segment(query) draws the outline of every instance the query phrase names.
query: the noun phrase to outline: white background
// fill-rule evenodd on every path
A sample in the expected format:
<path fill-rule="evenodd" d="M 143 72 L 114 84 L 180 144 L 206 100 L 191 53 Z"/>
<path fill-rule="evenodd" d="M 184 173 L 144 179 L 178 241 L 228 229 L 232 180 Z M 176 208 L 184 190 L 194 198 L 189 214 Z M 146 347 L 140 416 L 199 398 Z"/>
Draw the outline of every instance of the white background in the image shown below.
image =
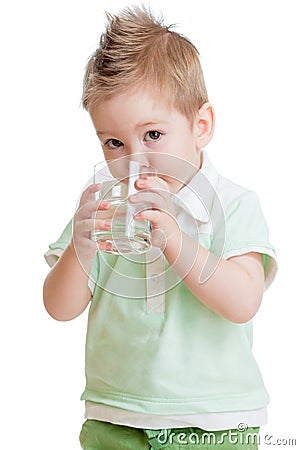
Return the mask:
<path fill-rule="evenodd" d="M 93 164 L 101 159 L 101 151 L 88 115 L 80 107 L 83 71 L 88 57 L 95 49 L 104 23 L 104 9 L 114 12 L 128 4 L 123 0 L 54 0 L 50 2 L 13 0 L 2 4 L 0 15 L 1 49 L 1 251 L 2 258 L 1 283 L 1 449 L 79 450 L 78 436 L 83 418 L 84 406 L 79 397 L 84 388 L 84 349 L 86 313 L 70 323 L 57 323 L 46 314 L 42 301 L 42 285 L 48 269 L 43 257 L 49 243 L 57 239 L 66 223 L 73 214 L 78 195 L 92 172 Z M 213 162 L 223 175 L 258 192 L 270 229 L 271 240 L 277 250 L 280 269 L 275 283 L 265 295 L 263 304 L 254 321 L 254 353 L 260 365 L 271 399 L 269 407 L 269 424 L 261 429 L 261 435 L 273 435 L 274 439 L 299 438 L 299 397 L 297 368 L 299 351 L 298 318 L 299 286 L 298 282 L 299 220 L 298 206 L 299 184 L 298 156 L 299 148 L 299 44 L 300 40 L 298 2 L 290 0 L 215 1 L 189 0 L 183 2 L 151 1 L 154 11 L 162 10 L 167 23 L 179 23 L 177 30 L 188 36 L 199 49 L 210 99 L 215 108 L 217 117 L 215 137 L 207 149 Z"/>

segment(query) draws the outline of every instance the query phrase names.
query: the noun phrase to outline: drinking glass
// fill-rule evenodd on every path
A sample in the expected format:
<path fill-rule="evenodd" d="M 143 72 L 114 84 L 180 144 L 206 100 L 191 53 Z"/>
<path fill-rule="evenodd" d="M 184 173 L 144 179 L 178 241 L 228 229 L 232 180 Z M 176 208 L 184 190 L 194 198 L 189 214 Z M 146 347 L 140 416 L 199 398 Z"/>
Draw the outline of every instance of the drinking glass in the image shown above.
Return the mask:
<path fill-rule="evenodd" d="M 100 191 L 96 193 L 96 198 L 99 202 L 110 202 L 110 209 L 99 212 L 94 216 L 111 221 L 111 228 L 103 230 L 96 229 L 94 228 L 91 234 L 91 238 L 99 243 L 99 249 L 113 254 L 134 253 L 143 253 L 147 251 L 151 248 L 151 223 L 147 220 L 135 220 L 135 215 L 145 209 L 151 208 L 151 205 L 144 203 L 138 203 L 132 204 L 129 200 L 129 196 L 136 193 L 135 183 L 137 179 L 149 176 L 155 176 L 156 170 L 146 163 L 126 158 L 121 158 L 122 161 L 102 162 L 95 165 L 93 179 L 94 183 L 101 183 Z"/>

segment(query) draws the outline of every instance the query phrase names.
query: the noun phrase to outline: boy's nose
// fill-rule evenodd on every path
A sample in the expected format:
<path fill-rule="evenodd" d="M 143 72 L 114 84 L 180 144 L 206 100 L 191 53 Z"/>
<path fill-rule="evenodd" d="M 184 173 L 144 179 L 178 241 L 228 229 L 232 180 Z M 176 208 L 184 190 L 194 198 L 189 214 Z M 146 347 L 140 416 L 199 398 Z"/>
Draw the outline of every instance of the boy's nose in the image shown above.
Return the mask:
<path fill-rule="evenodd" d="M 142 163 L 149 163 L 146 151 L 142 149 L 142 146 L 132 146 L 132 147 L 128 149 L 128 155 L 130 159 L 131 160 L 136 161 Z"/>

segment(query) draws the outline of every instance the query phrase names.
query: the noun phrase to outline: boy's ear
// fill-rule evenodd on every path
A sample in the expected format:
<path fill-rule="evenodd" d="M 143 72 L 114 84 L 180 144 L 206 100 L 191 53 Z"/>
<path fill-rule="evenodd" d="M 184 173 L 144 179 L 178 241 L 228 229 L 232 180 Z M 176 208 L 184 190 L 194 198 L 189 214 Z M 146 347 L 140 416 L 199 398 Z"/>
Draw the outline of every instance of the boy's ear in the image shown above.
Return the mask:
<path fill-rule="evenodd" d="M 213 107 L 210 103 L 207 102 L 202 105 L 197 114 L 195 120 L 195 130 L 196 146 L 198 150 L 204 147 L 209 143 L 213 136 L 215 124 L 215 115 Z"/>

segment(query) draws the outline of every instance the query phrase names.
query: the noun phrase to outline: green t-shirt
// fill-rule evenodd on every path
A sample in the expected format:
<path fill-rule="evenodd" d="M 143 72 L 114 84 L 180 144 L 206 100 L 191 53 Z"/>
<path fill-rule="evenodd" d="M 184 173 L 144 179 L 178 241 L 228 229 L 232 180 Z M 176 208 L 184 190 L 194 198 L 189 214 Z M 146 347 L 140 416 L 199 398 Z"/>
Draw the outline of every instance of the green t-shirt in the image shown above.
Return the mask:
<path fill-rule="evenodd" d="M 152 314 L 147 307 L 147 265 L 146 254 L 130 258 L 98 252 L 93 262 L 91 276 L 93 295 L 89 312 L 86 346 L 86 387 L 81 398 L 90 401 L 137 412 L 162 415 L 177 415 L 255 410 L 266 406 L 269 399 L 260 371 L 252 353 L 252 323 L 238 324 L 226 320 L 202 304 L 189 290 L 165 261 L 163 262 L 165 271 L 164 308 Z M 178 221 L 183 230 L 213 253 L 225 258 L 254 251 L 262 253 L 267 287 L 273 279 L 276 271 L 275 252 L 269 241 L 268 230 L 257 195 L 218 175 L 206 156 L 200 172 L 194 177 L 189 188 L 185 188 L 178 194 Z M 70 223 L 59 240 L 51 245 L 47 257 L 53 253 L 58 256 L 70 240 L 71 228 Z M 211 185 L 202 204 L 193 190 L 197 186 L 203 186 L 203 179 Z"/>

